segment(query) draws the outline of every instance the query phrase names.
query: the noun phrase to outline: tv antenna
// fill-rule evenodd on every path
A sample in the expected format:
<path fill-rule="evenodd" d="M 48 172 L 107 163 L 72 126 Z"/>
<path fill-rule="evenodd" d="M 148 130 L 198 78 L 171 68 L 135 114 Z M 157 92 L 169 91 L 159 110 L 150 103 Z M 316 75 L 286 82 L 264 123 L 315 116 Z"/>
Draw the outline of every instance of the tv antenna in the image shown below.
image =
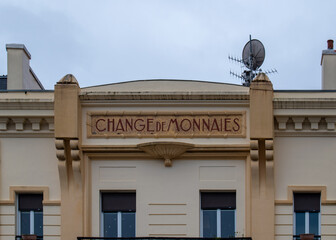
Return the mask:
<path fill-rule="evenodd" d="M 243 83 L 241 83 L 245 86 L 250 86 L 250 84 L 257 74 L 262 71 L 260 68 L 264 61 L 265 57 L 265 49 L 263 45 L 259 40 L 255 39 L 251 39 L 251 35 L 250 34 L 249 39 L 249 40 L 245 45 L 242 52 L 242 59 L 230 56 L 228 58 L 233 61 L 237 62 L 245 66 L 246 69 L 240 74 L 241 75 L 235 73 L 230 70 L 230 74 L 241 79 L 242 79 Z M 268 71 L 264 72 L 267 74 L 273 73 L 277 73 L 277 72 L 276 68 Z"/>

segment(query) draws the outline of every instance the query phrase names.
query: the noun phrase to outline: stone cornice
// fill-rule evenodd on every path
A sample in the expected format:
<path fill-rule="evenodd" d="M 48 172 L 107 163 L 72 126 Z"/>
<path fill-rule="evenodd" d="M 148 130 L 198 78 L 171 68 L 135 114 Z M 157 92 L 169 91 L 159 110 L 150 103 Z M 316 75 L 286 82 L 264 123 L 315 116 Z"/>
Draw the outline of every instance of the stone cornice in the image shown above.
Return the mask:
<path fill-rule="evenodd" d="M 53 110 L 54 108 L 54 101 L 51 99 L 0 99 L 0 110 Z"/>
<path fill-rule="evenodd" d="M 183 155 L 183 159 L 195 159 L 195 157 L 200 158 L 207 158 L 205 159 L 220 157 L 220 158 L 225 157 L 224 158 L 228 157 L 232 159 L 244 159 L 248 156 L 250 149 L 250 145 L 240 144 L 212 145 L 203 145 L 195 144 L 193 148 L 186 151 Z M 118 159 L 123 158 L 131 158 L 144 159 L 148 158 L 148 154 L 145 153 L 139 149 L 137 145 L 82 145 L 81 150 L 89 157 L 93 159 L 107 159 L 116 158 Z"/>
<path fill-rule="evenodd" d="M 190 93 L 190 92 L 179 93 L 155 92 L 135 92 L 137 93 L 129 92 L 84 92 L 80 94 L 80 100 L 249 100 L 249 93 L 239 92 L 230 93 L 228 92 L 220 92 L 216 93 L 212 92 L 211 93 L 205 92 L 198 92 L 200 93 L 194 92 Z"/>
<path fill-rule="evenodd" d="M 332 108 L 336 108 L 336 98 L 274 98 L 273 101 L 273 105 L 274 109 L 319 109 L 323 108 L 324 109 Z"/>

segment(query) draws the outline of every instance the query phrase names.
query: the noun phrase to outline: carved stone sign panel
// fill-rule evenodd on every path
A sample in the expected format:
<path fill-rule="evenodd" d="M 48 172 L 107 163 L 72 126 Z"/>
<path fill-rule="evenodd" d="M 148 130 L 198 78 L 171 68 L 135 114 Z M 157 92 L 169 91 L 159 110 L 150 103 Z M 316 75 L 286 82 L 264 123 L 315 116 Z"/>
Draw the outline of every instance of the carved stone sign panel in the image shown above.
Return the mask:
<path fill-rule="evenodd" d="M 191 113 L 161 112 L 150 112 L 146 113 L 142 112 L 92 112 L 88 114 L 87 124 L 88 122 L 88 137 L 131 137 L 142 138 L 165 137 L 199 138 L 210 137 L 219 137 L 223 138 L 230 137 L 245 137 L 246 131 L 246 121 L 245 112 L 195 112 Z"/>

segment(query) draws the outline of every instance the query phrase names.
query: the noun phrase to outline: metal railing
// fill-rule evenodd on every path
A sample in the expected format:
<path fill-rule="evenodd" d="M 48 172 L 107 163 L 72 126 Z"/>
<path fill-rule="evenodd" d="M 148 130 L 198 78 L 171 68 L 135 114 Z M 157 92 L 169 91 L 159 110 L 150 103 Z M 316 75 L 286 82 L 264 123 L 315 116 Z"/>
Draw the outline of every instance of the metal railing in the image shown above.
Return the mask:
<path fill-rule="evenodd" d="M 178 237 L 134 237 L 126 238 L 102 237 L 77 237 L 77 240 L 252 240 L 252 238 L 250 237 L 242 237 L 222 238 L 201 238 L 203 237 L 198 238 Z"/>
<path fill-rule="evenodd" d="M 301 235 L 293 235 L 293 240 L 301 240 Z M 321 240 L 321 236 L 319 235 L 314 235 L 314 238 L 312 239 L 317 240 Z M 307 239 L 306 237 L 305 239 Z"/>
<path fill-rule="evenodd" d="M 19 240 L 30 239 L 43 240 L 43 236 L 29 235 L 16 235 L 15 238 L 15 240 Z"/>

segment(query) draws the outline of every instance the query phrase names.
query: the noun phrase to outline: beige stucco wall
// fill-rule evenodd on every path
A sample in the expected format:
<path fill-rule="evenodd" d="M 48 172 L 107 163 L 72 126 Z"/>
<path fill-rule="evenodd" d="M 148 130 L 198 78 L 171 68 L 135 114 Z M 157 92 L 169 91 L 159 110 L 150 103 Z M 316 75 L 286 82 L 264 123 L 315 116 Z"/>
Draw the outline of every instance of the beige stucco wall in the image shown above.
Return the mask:
<path fill-rule="evenodd" d="M 136 221 L 136 236 L 151 236 L 200 237 L 200 191 L 205 190 L 217 190 L 221 191 L 230 190 L 236 191 L 237 197 L 236 224 L 236 231 L 241 237 L 245 230 L 245 160 L 202 160 L 198 159 L 186 160 L 174 160 L 173 167 L 165 167 L 162 160 L 109 160 L 91 160 L 91 188 L 92 196 L 91 200 L 92 204 L 91 212 L 92 220 L 92 236 L 100 236 L 100 190 L 107 190 L 113 191 L 128 190 L 135 191 L 137 200 Z"/>
<path fill-rule="evenodd" d="M 49 187 L 49 196 L 50 200 L 60 200 L 60 190 L 58 170 L 55 147 L 53 138 L 0 138 L 1 150 L 1 179 L 0 183 L 1 189 L 1 200 L 9 200 L 9 186 L 45 186 Z"/>
<path fill-rule="evenodd" d="M 60 189 L 57 163 L 53 138 L 31 138 L 14 137 L 10 138 L 0 138 L 1 155 L 0 162 L 1 160 L 0 174 L 1 178 L 0 183 L 1 188 L 0 205 L 0 240 L 14 239 L 17 233 L 16 224 L 16 212 L 15 200 L 12 204 L 13 196 L 10 195 L 13 188 L 19 191 L 34 191 L 47 190 L 49 194 L 49 202 L 60 202 Z M 49 240 L 56 240 L 60 239 L 60 229 L 61 221 L 59 204 L 43 205 L 44 231 L 44 239 Z"/>
<path fill-rule="evenodd" d="M 288 186 L 309 186 L 307 189 L 311 186 L 326 186 L 326 194 L 327 200 L 331 201 L 336 199 L 336 189 L 335 187 L 336 177 L 334 169 L 336 149 L 336 139 L 333 137 L 319 137 L 315 136 L 299 137 L 291 136 L 293 137 L 276 137 L 274 143 L 275 155 L 274 159 L 275 165 L 275 200 L 288 200 L 287 192 Z M 289 204 L 277 204 L 275 210 L 275 240 L 288 240 L 292 239 L 293 231 L 293 205 Z M 335 219 L 336 208 L 336 204 L 321 205 L 321 231 L 322 239 L 336 239 L 336 217 Z"/>
<path fill-rule="evenodd" d="M 90 207 L 91 230 L 90 235 L 95 236 L 100 236 L 101 227 L 100 202 L 100 190 L 120 191 L 127 190 L 136 191 L 137 202 L 136 223 L 136 236 L 200 237 L 200 190 L 216 190 L 221 191 L 230 190 L 237 191 L 236 231 L 238 236 L 246 236 L 245 221 L 246 217 L 245 210 L 245 175 L 245 167 L 246 159 L 235 160 L 228 158 L 204 159 L 193 158 L 173 160 L 173 167 L 165 167 L 162 159 L 155 160 L 150 156 L 144 159 L 144 155 L 139 159 L 119 159 L 111 155 L 111 159 L 105 152 L 103 160 L 85 157 L 88 162 L 84 165 L 91 167 L 87 174 L 91 178 L 86 182 L 90 185 L 88 191 L 90 196 L 89 203 L 85 205 Z M 181 142 L 210 146 L 221 145 L 242 145 L 246 146 L 250 144 L 249 130 L 249 112 L 248 103 L 243 101 L 238 103 L 218 100 L 200 101 L 173 101 L 165 100 L 139 101 L 119 100 L 109 101 L 100 100 L 93 102 L 82 102 L 82 146 L 89 146 L 134 146 L 141 143 L 160 141 Z M 173 136 L 169 138 L 104 138 L 88 138 L 87 130 L 91 125 L 87 122 L 89 112 L 142 112 L 155 114 L 157 112 L 168 112 L 172 115 L 176 112 L 186 113 L 195 112 L 199 113 L 216 112 L 245 112 L 246 120 L 243 126 L 246 130 L 246 137 L 211 138 L 177 138 Z"/>
<path fill-rule="evenodd" d="M 336 199 L 336 189 L 334 185 L 336 181 L 336 175 L 333 166 L 335 162 L 336 148 L 336 138 L 332 137 L 276 137 L 274 141 L 275 187 L 275 200 L 283 200 L 287 199 L 287 186 L 291 185 L 314 186 L 327 186 L 327 199 L 332 200 Z"/>

